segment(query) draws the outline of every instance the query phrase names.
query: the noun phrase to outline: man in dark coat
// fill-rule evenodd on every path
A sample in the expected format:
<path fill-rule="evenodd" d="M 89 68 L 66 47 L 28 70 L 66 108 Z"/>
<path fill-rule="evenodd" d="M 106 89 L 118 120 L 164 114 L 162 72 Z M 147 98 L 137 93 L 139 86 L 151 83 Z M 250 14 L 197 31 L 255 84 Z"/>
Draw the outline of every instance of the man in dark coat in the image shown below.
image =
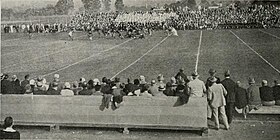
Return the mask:
<path fill-rule="evenodd" d="M 188 80 L 187 76 L 184 74 L 184 70 L 182 67 L 176 75 L 175 77 L 178 81 L 180 76 L 182 78 L 183 78 L 186 83 Z"/>
<path fill-rule="evenodd" d="M 11 94 L 13 91 L 12 84 L 10 80 L 8 80 L 9 76 L 6 74 L 5 73 L 3 80 L 1 82 L 1 93 L 4 94 Z"/>
<path fill-rule="evenodd" d="M 247 109 L 248 101 L 248 95 L 246 89 L 241 87 L 241 83 L 242 82 L 238 81 L 236 83 L 235 95 L 236 93 L 235 101 L 235 105 L 238 109 L 242 109 L 242 113 L 245 119 L 246 119 L 247 110 L 245 109 Z"/>
<path fill-rule="evenodd" d="M 271 106 L 276 104 L 275 103 L 273 92 L 273 88 L 268 86 L 268 82 L 265 80 L 263 80 L 262 83 L 262 87 L 259 88 L 260 93 L 260 97 L 263 105 L 267 106 Z"/>
<path fill-rule="evenodd" d="M 276 105 L 280 105 L 280 82 L 279 84 L 277 80 L 274 81 L 275 86 L 273 86 L 273 90 L 274 96 L 276 103 Z"/>
<path fill-rule="evenodd" d="M 227 91 L 226 100 L 226 109 L 225 107 L 227 117 L 228 119 L 228 123 L 231 124 L 233 117 L 234 110 L 235 98 L 235 91 L 236 85 L 234 81 L 230 78 L 230 74 L 229 70 L 225 72 L 225 79 L 221 82 L 223 86 L 224 86 Z"/>
<path fill-rule="evenodd" d="M 21 86 L 23 90 L 24 93 L 25 91 L 25 87 L 28 83 L 29 85 L 30 75 L 29 74 L 25 75 L 24 79 L 25 78 L 22 82 L 21 80 Z"/>
<path fill-rule="evenodd" d="M 60 95 L 61 90 L 58 89 L 58 85 L 60 85 L 56 82 L 53 82 L 51 87 L 48 89 L 47 94 L 48 95 Z"/>

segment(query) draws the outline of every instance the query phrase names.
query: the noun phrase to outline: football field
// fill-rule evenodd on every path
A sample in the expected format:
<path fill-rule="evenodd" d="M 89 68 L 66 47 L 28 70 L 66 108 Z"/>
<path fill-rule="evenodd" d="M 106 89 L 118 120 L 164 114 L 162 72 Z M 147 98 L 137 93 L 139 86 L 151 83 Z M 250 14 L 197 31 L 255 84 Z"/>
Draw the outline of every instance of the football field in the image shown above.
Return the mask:
<path fill-rule="evenodd" d="M 126 78 L 136 79 L 143 74 L 148 81 L 156 78 L 158 74 L 163 74 L 166 82 L 176 74 L 180 68 L 184 68 L 186 74 L 188 75 L 197 70 L 200 75 L 200 79 L 204 81 L 208 76 L 208 70 L 212 68 L 217 70 L 217 76 L 223 79 L 223 74 L 225 70 L 230 70 L 233 79 L 241 81 L 247 87 L 247 78 L 250 76 L 255 78 L 258 84 L 264 79 L 268 80 L 271 86 L 274 79 L 280 79 L 280 29 L 241 29 L 239 30 L 198 30 L 178 31 L 179 37 L 168 36 L 162 32 L 155 32 L 152 36 L 148 36 L 144 39 L 118 39 L 100 37 L 95 33 L 92 41 L 88 40 L 87 35 L 81 32 L 74 33 L 74 41 L 69 41 L 66 33 L 42 34 L 34 34 L 32 39 L 28 39 L 28 35 L 22 33 L 6 34 L 1 34 L 1 72 L 11 75 L 16 74 L 21 81 L 25 75 L 30 74 L 32 78 L 41 75 L 45 76 L 47 81 L 51 81 L 54 74 L 59 73 L 62 81 L 78 81 L 80 77 L 86 78 L 86 80 L 105 77 L 109 78 L 120 77 L 122 82 L 126 82 Z"/>

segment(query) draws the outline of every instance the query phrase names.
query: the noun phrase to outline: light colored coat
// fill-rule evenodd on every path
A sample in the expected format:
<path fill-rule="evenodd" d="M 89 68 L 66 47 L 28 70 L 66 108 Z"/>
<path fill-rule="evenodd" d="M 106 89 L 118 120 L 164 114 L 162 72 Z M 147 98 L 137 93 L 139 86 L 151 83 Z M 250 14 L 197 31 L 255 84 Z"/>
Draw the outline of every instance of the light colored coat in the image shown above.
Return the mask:
<path fill-rule="evenodd" d="M 214 83 L 213 85 L 209 87 L 207 91 L 208 99 L 210 102 L 211 107 L 216 108 L 223 106 L 227 105 L 226 104 L 225 96 L 227 95 L 227 91 L 226 90 L 222 84 L 218 84 Z"/>

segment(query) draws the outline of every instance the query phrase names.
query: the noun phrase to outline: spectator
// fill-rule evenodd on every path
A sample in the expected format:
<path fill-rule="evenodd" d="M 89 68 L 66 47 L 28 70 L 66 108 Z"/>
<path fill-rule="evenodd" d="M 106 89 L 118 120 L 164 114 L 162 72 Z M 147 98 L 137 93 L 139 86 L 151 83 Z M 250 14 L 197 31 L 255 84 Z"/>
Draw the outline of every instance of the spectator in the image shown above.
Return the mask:
<path fill-rule="evenodd" d="M 261 101 L 262 101 L 262 105 L 267 106 L 271 106 L 275 105 L 275 101 L 273 93 L 273 88 L 268 86 L 268 82 L 265 80 L 263 80 L 262 83 L 262 87 L 259 88 Z"/>
<path fill-rule="evenodd" d="M 21 82 L 21 86 L 23 90 L 28 83 L 29 85 L 30 75 L 29 74 L 28 74 L 24 76 L 24 80 Z M 22 91 L 25 92 L 25 90 Z"/>
<path fill-rule="evenodd" d="M 74 95 L 78 95 L 78 92 L 82 90 L 82 87 L 79 87 L 79 83 L 76 81 L 74 81 L 72 86 L 72 90 L 74 93 Z"/>
<path fill-rule="evenodd" d="M 100 85 L 100 83 L 99 79 L 95 78 L 94 80 L 93 78 L 93 84 L 94 86 L 99 85 Z"/>
<path fill-rule="evenodd" d="M 20 133 L 17 131 L 13 129 L 13 118 L 11 117 L 6 117 L 4 121 L 3 128 L 4 126 L 4 129 L 0 131 L 0 139 L 17 139 L 19 140 L 20 138 Z"/>
<path fill-rule="evenodd" d="M 182 67 L 176 75 L 175 77 L 178 81 L 180 76 L 182 78 L 184 79 L 184 81 L 188 81 L 188 79 L 186 75 L 184 74 L 184 70 Z"/>
<path fill-rule="evenodd" d="M 172 89 L 172 83 L 170 82 L 169 81 L 166 85 L 166 90 L 164 92 L 165 95 L 168 96 L 175 96 L 175 90 Z"/>
<path fill-rule="evenodd" d="M 280 105 L 280 83 L 278 83 L 278 80 L 275 80 L 274 83 L 275 84 L 273 88 L 274 98 L 275 96 L 276 105 Z"/>
<path fill-rule="evenodd" d="M 132 94 L 133 90 L 133 84 L 131 83 L 129 77 L 127 80 L 127 84 L 125 86 L 124 91 L 126 94 L 127 95 L 131 92 Z"/>
<path fill-rule="evenodd" d="M 30 84 L 32 91 L 33 92 L 34 92 L 36 85 L 36 83 L 34 79 L 31 79 L 29 84 Z"/>
<path fill-rule="evenodd" d="M 93 93 L 95 89 L 94 88 L 94 81 L 93 80 L 89 80 L 87 84 L 88 88 L 87 86 L 88 90 L 89 90 Z"/>
<path fill-rule="evenodd" d="M 94 91 L 92 95 L 94 95 L 98 96 L 99 95 L 103 95 L 103 93 L 101 91 L 101 85 L 96 85 L 95 88 L 95 93 Z"/>
<path fill-rule="evenodd" d="M 206 88 L 204 82 L 197 78 L 199 77 L 199 76 L 197 72 L 193 72 L 195 73 L 192 73 L 192 76 L 194 80 L 190 81 L 188 84 L 188 86 L 190 90 L 190 95 L 194 97 L 203 97 L 206 92 Z"/>
<path fill-rule="evenodd" d="M 127 95 L 132 96 L 139 96 L 141 92 L 140 89 L 140 83 L 139 79 L 134 79 L 134 82 L 132 86 L 132 92 L 131 92 Z"/>
<path fill-rule="evenodd" d="M 60 95 L 60 91 L 61 92 L 58 88 L 59 84 L 57 82 L 53 82 L 51 88 L 48 89 L 46 94 L 49 95 Z"/>
<path fill-rule="evenodd" d="M 11 81 L 7 79 L 10 77 L 6 74 L 4 74 L 3 79 L 2 81 L 1 79 L 1 93 L 4 94 L 12 94 L 12 89 L 13 91 L 12 87 L 13 89 Z"/>
<path fill-rule="evenodd" d="M 108 79 L 105 77 L 103 77 L 102 80 L 101 88 L 101 92 L 105 94 L 112 94 L 112 92 L 109 79 Z"/>
<path fill-rule="evenodd" d="M 248 103 L 249 107 L 249 111 L 253 110 L 251 109 L 258 110 L 261 105 L 261 102 L 259 88 L 255 85 L 255 81 L 254 78 L 249 78 L 248 83 L 249 83 L 249 87 L 247 89 L 248 97 L 249 101 Z"/>
<path fill-rule="evenodd" d="M 65 82 L 64 87 L 65 88 L 61 90 L 60 94 L 63 96 L 74 96 L 74 92 L 71 90 L 71 86 L 69 82 Z"/>
<path fill-rule="evenodd" d="M 85 78 L 81 77 L 79 81 L 79 87 L 82 87 L 83 83 L 86 81 Z"/>
<path fill-rule="evenodd" d="M 217 130 L 220 128 L 219 121 L 219 114 L 220 114 L 224 125 L 225 125 L 226 130 L 229 130 L 229 126 L 227 118 L 225 111 L 225 107 L 226 103 L 225 96 L 227 95 L 227 91 L 226 90 L 222 84 L 216 84 L 217 80 L 214 76 L 213 77 L 209 79 L 209 85 L 210 85 L 207 91 L 208 99 L 210 101 L 210 105 L 213 111 L 213 115 L 215 119 L 215 126 Z"/>
<path fill-rule="evenodd" d="M 219 79 L 216 75 L 216 70 L 212 69 L 210 69 L 209 72 L 210 77 L 207 79 L 206 84 L 206 88 L 208 88 L 211 82 L 210 79 L 214 77 L 217 79 L 216 83 L 219 84 L 220 82 L 220 77 Z"/>
<path fill-rule="evenodd" d="M 139 78 L 140 82 L 140 86 L 139 84 L 140 90 L 142 92 L 144 92 L 144 86 L 148 84 L 147 83 L 145 79 L 145 76 L 141 75 Z"/>
<path fill-rule="evenodd" d="M 13 75 L 12 77 L 12 81 L 11 82 L 13 90 L 12 89 L 13 93 L 14 94 L 23 94 L 23 89 L 21 88 L 19 78 L 18 80 L 16 75 Z"/>
<path fill-rule="evenodd" d="M 151 80 L 151 86 L 150 86 L 148 91 L 152 96 L 156 96 L 154 95 L 158 94 L 159 90 L 157 89 L 159 89 L 157 85 L 156 86 L 156 81 L 155 80 Z"/>
<path fill-rule="evenodd" d="M 186 104 L 188 101 L 190 96 L 189 93 L 188 88 L 185 84 L 184 79 L 181 79 L 179 82 L 175 92 L 175 96 L 178 96 L 182 104 Z"/>
<path fill-rule="evenodd" d="M 159 97 L 163 97 L 167 96 L 163 93 L 165 90 L 165 85 L 161 84 L 160 85 L 158 88 L 158 90 L 159 92 L 153 96 Z"/>
<path fill-rule="evenodd" d="M 27 84 L 24 89 L 25 89 L 24 95 L 25 94 L 29 94 L 33 95 L 33 91 L 31 85 L 29 84 Z"/>
<path fill-rule="evenodd" d="M 86 82 L 85 81 L 82 85 L 82 89 L 83 88 L 78 94 L 79 95 L 92 95 L 93 93 L 93 91 L 88 89 L 88 86 Z"/>
<path fill-rule="evenodd" d="M 234 110 L 235 98 L 236 94 L 235 96 L 236 83 L 230 78 L 230 72 L 231 71 L 227 70 L 224 75 L 225 77 L 225 79 L 221 82 L 224 87 L 225 88 L 227 92 L 226 99 L 226 104 L 225 108 L 227 117 L 228 119 L 228 123 L 231 124 L 233 117 Z"/>
<path fill-rule="evenodd" d="M 247 118 L 247 113 L 248 111 L 247 112 L 248 107 L 247 109 L 248 103 L 248 95 L 246 89 L 241 87 L 241 83 L 242 82 L 238 81 L 236 83 L 236 88 L 235 90 L 236 94 L 235 105 L 238 109 L 242 109 L 242 113 L 245 119 Z"/>
<path fill-rule="evenodd" d="M 153 97 L 152 96 L 148 91 L 149 87 L 146 83 L 143 87 L 143 92 L 141 92 L 139 96 L 149 97 Z"/>
<path fill-rule="evenodd" d="M 34 92 L 34 95 L 46 95 L 47 92 L 46 91 L 45 87 L 43 87 L 43 83 L 42 82 L 38 82 L 37 85 L 36 89 L 35 87 L 33 94 Z"/>

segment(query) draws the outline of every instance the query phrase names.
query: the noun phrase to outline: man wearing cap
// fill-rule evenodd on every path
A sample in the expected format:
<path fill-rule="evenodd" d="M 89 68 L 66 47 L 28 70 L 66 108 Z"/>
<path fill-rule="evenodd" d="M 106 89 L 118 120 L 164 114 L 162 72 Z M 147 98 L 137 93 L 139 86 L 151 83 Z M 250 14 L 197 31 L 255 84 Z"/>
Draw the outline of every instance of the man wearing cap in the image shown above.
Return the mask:
<path fill-rule="evenodd" d="M 248 106 L 249 104 L 249 111 L 251 111 L 253 109 L 257 110 L 261 106 L 261 102 L 259 88 L 255 85 L 255 81 L 254 78 L 249 78 L 248 83 L 249 83 L 249 87 L 247 88 L 247 92 L 249 101 Z"/>
<path fill-rule="evenodd" d="M 227 92 L 226 99 L 226 114 L 228 119 L 228 123 L 231 124 L 233 117 L 234 110 L 235 98 L 236 94 L 235 96 L 236 90 L 235 92 L 236 87 L 236 83 L 230 78 L 230 72 L 228 69 L 225 73 L 225 79 L 221 82 L 224 87 L 225 88 Z"/>
<path fill-rule="evenodd" d="M 192 73 L 193 80 L 191 81 L 187 84 L 190 90 L 189 91 L 191 96 L 194 97 L 203 97 L 204 95 L 205 92 L 206 94 L 206 88 L 204 82 L 197 78 L 199 77 L 199 76 L 197 72 L 193 72 L 195 73 Z"/>
<path fill-rule="evenodd" d="M 262 105 L 267 106 L 271 106 L 275 105 L 275 101 L 273 93 L 273 88 L 268 86 L 268 84 L 267 80 L 263 80 L 262 83 L 262 87 L 259 88 L 260 92 L 260 96 L 262 103 Z"/>
<path fill-rule="evenodd" d="M 278 80 L 274 80 L 273 93 L 275 98 L 276 104 L 276 105 L 280 105 L 280 83 L 278 83 Z"/>
<path fill-rule="evenodd" d="M 220 78 L 216 76 L 216 70 L 212 69 L 209 70 L 210 77 L 207 79 L 206 84 L 206 88 L 208 88 L 211 82 L 210 79 L 214 77 L 218 80 L 216 82 L 217 84 L 220 83 Z"/>
<path fill-rule="evenodd" d="M 210 105 L 213 111 L 213 115 L 215 120 L 215 126 L 218 131 L 219 127 L 219 116 L 220 114 L 222 119 L 224 126 L 225 124 L 225 129 L 228 130 L 229 128 L 229 126 L 227 118 L 225 111 L 225 107 L 226 103 L 225 96 L 227 95 L 227 91 L 226 90 L 222 84 L 218 84 L 216 83 L 217 79 L 215 77 L 211 77 L 209 80 L 210 84 L 209 88 L 207 90 L 207 97 L 210 103 Z"/>

